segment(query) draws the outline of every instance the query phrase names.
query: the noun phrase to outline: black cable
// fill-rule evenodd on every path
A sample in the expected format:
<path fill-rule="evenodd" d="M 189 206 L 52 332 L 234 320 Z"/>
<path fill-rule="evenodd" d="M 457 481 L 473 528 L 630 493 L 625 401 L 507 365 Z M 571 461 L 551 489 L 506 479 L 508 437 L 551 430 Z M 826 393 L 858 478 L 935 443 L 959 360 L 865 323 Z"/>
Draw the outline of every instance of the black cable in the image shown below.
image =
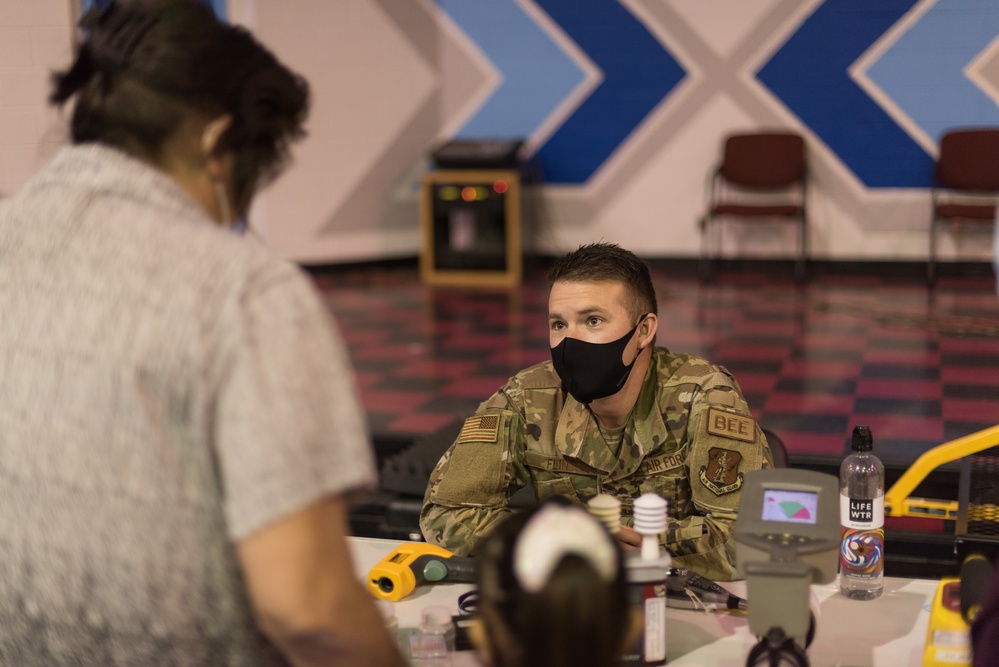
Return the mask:
<path fill-rule="evenodd" d="M 463 614 L 472 615 L 478 612 L 478 592 L 476 588 L 458 595 L 458 609 Z"/>

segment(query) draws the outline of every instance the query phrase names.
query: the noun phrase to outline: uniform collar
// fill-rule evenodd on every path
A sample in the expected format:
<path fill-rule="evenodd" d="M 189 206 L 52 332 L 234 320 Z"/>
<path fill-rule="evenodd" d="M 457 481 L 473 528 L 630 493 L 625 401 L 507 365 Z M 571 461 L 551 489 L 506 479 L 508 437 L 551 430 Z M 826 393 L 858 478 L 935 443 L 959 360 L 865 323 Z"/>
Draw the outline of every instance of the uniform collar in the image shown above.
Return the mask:
<path fill-rule="evenodd" d="M 578 402 L 570 395 L 566 395 L 564 404 L 555 433 L 555 444 L 559 454 L 608 475 L 611 480 L 630 476 L 636 471 L 644 458 L 666 440 L 667 430 L 657 404 L 657 392 L 659 372 L 658 360 L 662 350 L 656 348 L 654 354 L 635 405 L 627 421 L 620 452 L 615 452 L 604 442 L 593 414 L 587 406 Z"/>
<path fill-rule="evenodd" d="M 203 221 L 208 224 L 213 224 L 211 219 L 198 203 L 164 172 L 118 149 L 98 143 L 86 143 L 62 147 L 49 163 L 26 185 L 25 190 L 46 188 L 51 186 L 66 187 L 79 187 L 91 191 L 118 197 L 158 209 L 178 219 Z"/>

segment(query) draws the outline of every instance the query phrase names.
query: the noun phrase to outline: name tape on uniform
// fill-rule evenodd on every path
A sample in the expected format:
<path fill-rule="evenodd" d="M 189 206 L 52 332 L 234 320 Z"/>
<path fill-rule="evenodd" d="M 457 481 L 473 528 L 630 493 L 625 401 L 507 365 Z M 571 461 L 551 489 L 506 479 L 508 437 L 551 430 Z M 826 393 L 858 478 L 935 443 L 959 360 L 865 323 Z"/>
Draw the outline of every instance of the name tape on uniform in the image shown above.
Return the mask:
<path fill-rule="evenodd" d="M 709 408 L 708 415 L 707 432 L 712 435 L 750 443 L 755 442 L 755 424 L 752 418 L 728 412 L 714 408 Z"/>
<path fill-rule="evenodd" d="M 603 472 L 576 461 L 561 457 L 553 457 L 529 450 L 524 453 L 524 463 L 529 467 L 552 472 L 563 472 L 579 474 L 589 476 L 596 476 Z M 635 474 L 639 476 L 650 476 L 683 466 L 686 460 L 685 452 L 670 454 L 647 458 L 636 469 Z"/>
<path fill-rule="evenodd" d="M 680 467 L 686 462 L 686 452 L 678 453 L 647 458 L 640 464 L 636 472 L 639 475 L 652 475 L 676 468 Z"/>
<path fill-rule="evenodd" d="M 583 463 L 570 460 L 563 457 L 551 457 L 538 452 L 530 451 L 524 452 L 524 462 L 526 466 L 541 470 L 555 472 L 564 472 L 590 476 L 592 477 L 597 475 L 598 471 L 582 464 Z"/>

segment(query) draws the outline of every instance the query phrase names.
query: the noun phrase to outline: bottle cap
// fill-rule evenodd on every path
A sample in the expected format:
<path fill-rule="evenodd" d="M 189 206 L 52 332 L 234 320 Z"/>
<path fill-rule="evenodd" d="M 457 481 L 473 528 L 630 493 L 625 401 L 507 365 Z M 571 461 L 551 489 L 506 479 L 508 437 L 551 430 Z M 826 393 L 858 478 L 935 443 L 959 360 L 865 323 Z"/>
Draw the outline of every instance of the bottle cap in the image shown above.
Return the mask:
<path fill-rule="evenodd" d="M 852 435 L 852 450 L 859 452 L 871 451 L 873 448 L 873 441 L 871 432 L 869 427 L 865 425 L 859 425 L 854 427 Z"/>
<path fill-rule="evenodd" d="M 437 605 L 424 607 L 422 611 L 422 627 L 426 629 L 442 629 L 450 626 L 453 620 L 452 615 L 448 607 Z"/>
<path fill-rule="evenodd" d="M 616 534 L 620 532 L 621 507 L 621 503 L 619 499 L 609 494 L 598 494 L 587 503 L 588 510 L 601 521 L 611 534 Z"/>
<path fill-rule="evenodd" d="M 668 502 L 660 496 L 654 493 L 643 493 L 633 504 L 634 528 L 638 533 L 655 537 L 659 535 L 667 529 Z"/>

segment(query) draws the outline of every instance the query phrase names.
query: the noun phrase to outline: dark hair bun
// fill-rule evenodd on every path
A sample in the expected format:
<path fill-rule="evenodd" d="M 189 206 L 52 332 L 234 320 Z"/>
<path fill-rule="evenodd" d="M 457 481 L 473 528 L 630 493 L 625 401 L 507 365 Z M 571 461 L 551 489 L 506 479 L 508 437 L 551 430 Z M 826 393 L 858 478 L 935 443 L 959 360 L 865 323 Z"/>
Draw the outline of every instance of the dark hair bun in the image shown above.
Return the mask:
<path fill-rule="evenodd" d="M 66 71 L 54 73 L 50 102 L 61 105 L 76 95 L 71 134 L 75 143 L 98 142 L 157 157 L 163 144 L 193 112 L 209 117 L 229 114 L 233 119 L 216 148 L 235 154 L 235 185 L 237 198 L 245 201 L 259 183 L 269 181 L 284 165 L 290 143 L 304 135 L 302 127 L 308 110 L 309 90 L 305 81 L 285 67 L 246 30 L 220 22 L 210 7 L 197 0 L 119 0 L 89 11 L 81 23 L 86 39 L 78 46 L 75 60 Z"/>

